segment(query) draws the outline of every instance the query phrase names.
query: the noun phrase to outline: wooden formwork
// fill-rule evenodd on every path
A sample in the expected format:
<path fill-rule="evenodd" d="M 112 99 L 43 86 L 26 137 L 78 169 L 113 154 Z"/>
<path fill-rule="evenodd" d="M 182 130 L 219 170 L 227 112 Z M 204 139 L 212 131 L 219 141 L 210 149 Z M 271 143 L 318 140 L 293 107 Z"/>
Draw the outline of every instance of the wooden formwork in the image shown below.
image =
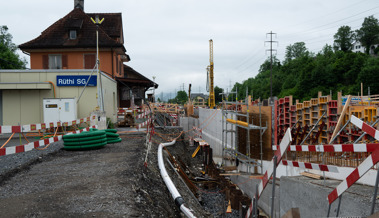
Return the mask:
<path fill-rule="evenodd" d="M 272 106 L 261 106 L 261 123 L 262 127 L 267 127 L 267 128 L 262 137 L 262 144 L 263 160 L 271 160 L 273 155 L 272 148 L 272 137 L 271 139 L 272 133 L 271 129 L 272 125 L 271 123 L 272 119 Z M 261 154 L 260 145 L 260 133 L 258 129 L 249 131 L 250 137 L 250 157 L 256 159 L 261 159 L 260 152 Z M 238 151 L 243 154 L 247 154 L 247 147 L 246 149 L 247 141 L 247 130 L 243 128 L 238 127 Z M 260 115 L 259 110 L 259 106 L 249 106 L 249 124 L 254 124 L 252 125 L 260 126 L 260 121 L 259 119 Z M 238 120 L 246 122 L 246 117 L 242 116 L 238 116 Z M 242 107 L 242 113 L 246 113 L 246 107 Z"/>

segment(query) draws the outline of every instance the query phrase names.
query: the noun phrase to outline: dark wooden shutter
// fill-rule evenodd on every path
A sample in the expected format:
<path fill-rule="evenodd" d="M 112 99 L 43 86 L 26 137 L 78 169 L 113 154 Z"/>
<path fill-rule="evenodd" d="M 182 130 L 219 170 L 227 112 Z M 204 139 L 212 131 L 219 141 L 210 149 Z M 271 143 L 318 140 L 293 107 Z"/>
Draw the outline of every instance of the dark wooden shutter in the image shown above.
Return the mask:
<path fill-rule="evenodd" d="M 67 55 L 62 55 L 62 69 L 68 69 L 68 59 Z"/>
<path fill-rule="evenodd" d="M 43 69 L 49 69 L 49 60 L 48 55 L 43 55 L 42 61 L 43 63 L 42 62 Z"/>
<path fill-rule="evenodd" d="M 84 69 L 93 69 L 96 63 L 96 55 L 94 54 L 85 54 L 84 57 Z"/>

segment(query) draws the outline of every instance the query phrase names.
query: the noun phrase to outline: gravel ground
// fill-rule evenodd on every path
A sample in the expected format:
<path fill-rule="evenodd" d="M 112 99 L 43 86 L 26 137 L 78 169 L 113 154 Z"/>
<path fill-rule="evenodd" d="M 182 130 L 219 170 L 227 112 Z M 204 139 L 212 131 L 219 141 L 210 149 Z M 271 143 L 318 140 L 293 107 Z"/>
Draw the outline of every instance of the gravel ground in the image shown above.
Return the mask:
<path fill-rule="evenodd" d="M 124 132 L 120 134 L 123 139 L 122 143 L 110 144 L 101 149 L 84 151 L 63 151 L 63 142 L 52 143 L 49 148 L 42 151 L 37 150 L 0 157 L 0 217 L 185 217 L 175 205 L 175 204 L 161 177 L 157 163 L 157 152 L 158 144 L 169 140 L 181 131 L 177 129 L 156 130 L 158 134 L 153 137 L 154 142 L 148 156 L 147 167 L 143 166 L 146 153 L 145 138 L 145 132 L 129 133 Z M 164 165 L 182 196 L 187 207 L 191 209 L 197 217 L 225 217 L 224 210 L 227 203 L 223 193 L 212 194 L 203 192 L 201 195 L 203 207 L 194 197 L 167 162 Z M 200 158 L 191 159 L 191 155 L 195 147 L 190 147 L 180 138 L 176 144 L 167 148 L 172 155 L 180 157 L 192 171 L 200 173 L 201 162 Z M 228 217 L 238 217 L 238 211 L 233 211 Z M 166 161 L 167 154 L 163 151 Z M 214 192 L 218 190 L 207 190 Z"/>
<path fill-rule="evenodd" d="M 0 202 L 0 211 L 6 213 L 0 213 L 0 217 L 180 217 L 181 215 L 170 196 L 159 174 L 156 164 L 145 168 L 143 165 L 145 149 L 145 134 L 140 133 L 133 135 L 122 135 L 123 141 L 112 145 L 108 145 L 101 149 L 85 151 L 66 151 L 61 149 L 63 143 L 55 143 L 44 151 L 34 151 L 0 157 L 1 163 Z"/>

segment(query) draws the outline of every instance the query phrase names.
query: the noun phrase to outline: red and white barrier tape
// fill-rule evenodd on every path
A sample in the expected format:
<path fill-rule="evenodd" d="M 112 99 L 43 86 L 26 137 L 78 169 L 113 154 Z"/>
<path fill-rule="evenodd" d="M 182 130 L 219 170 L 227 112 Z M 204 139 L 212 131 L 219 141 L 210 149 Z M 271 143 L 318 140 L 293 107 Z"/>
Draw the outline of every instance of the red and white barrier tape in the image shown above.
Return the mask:
<path fill-rule="evenodd" d="M 138 109 L 124 108 L 119 108 L 118 110 L 118 114 L 123 114 L 127 112 L 134 112 L 132 111 L 140 112 L 144 112 L 147 110 L 145 109 Z"/>
<path fill-rule="evenodd" d="M 368 143 L 366 144 L 335 144 L 315 145 L 291 145 L 288 150 L 291 151 L 295 151 L 316 152 L 372 152 L 379 148 L 379 143 Z M 276 151 L 277 147 L 275 144 L 272 148 Z"/>
<path fill-rule="evenodd" d="M 290 128 L 288 128 L 280 144 L 279 149 L 273 154 L 277 157 L 277 161 L 276 166 L 279 164 L 285 151 L 286 151 L 292 140 Z M 258 187 L 258 200 L 261 195 L 264 189 L 267 185 L 269 180 L 273 173 L 274 167 L 274 163 L 275 159 L 273 158 L 269 165 L 267 170 L 264 175 Z M 246 218 L 250 217 L 251 212 L 252 214 L 253 204 L 253 198 L 252 201 L 248 210 L 246 214 Z"/>
<path fill-rule="evenodd" d="M 144 127 L 148 125 L 148 123 L 150 123 L 152 119 L 150 117 L 149 119 L 143 122 L 138 124 L 136 127 L 138 129 Z"/>
<path fill-rule="evenodd" d="M 50 144 L 51 143 L 56 142 L 62 140 L 62 135 L 54 137 L 53 137 L 37 141 L 22 145 L 17 146 L 5 147 L 1 149 L 0 150 L 0 156 L 3 156 L 12 154 L 25 152 L 33 150 L 35 148 Z M 75 131 L 77 132 L 67 134 L 67 135 L 71 134 L 75 134 L 80 133 L 84 131 L 89 131 L 89 129 L 93 128 L 97 128 L 97 125 L 90 127 L 80 130 Z"/>
<path fill-rule="evenodd" d="M 300 162 L 294 161 L 282 160 L 282 164 L 287 166 L 298 167 L 298 168 L 311 169 L 322 171 L 324 171 L 338 173 L 338 167 L 330 165 L 316 164 L 312 163 Z"/>
<path fill-rule="evenodd" d="M 71 126 L 76 124 L 80 124 L 92 120 L 96 119 L 96 116 L 91 116 L 93 117 L 89 117 L 72 121 L 66 122 L 55 122 L 36 124 L 31 124 L 19 126 L 0 126 L 0 134 L 5 133 L 16 133 L 25 132 L 36 131 L 49 128 L 54 128 L 64 126 Z"/>
<path fill-rule="evenodd" d="M 202 129 L 201 129 L 197 127 L 193 126 L 194 134 L 194 138 L 199 137 L 197 138 L 202 138 Z"/>
<path fill-rule="evenodd" d="M 138 119 L 139 118 L 143 118 L 150 114 L 152 112 L 150 111 L 146 111 L 141 114 L 139 114 L 135 117 Z"/>
<path fill-rule="evenodd" d="M 379 162 L 379 148 L 378 148 L 360 164 L 357 168 L 340 183 L 328 196 L 329 205 L 330 204 L 332 203 L 359 179 L 369 170 L 377 163 Z M 351 122 L 355 125 L 360 128 L 368 134 L 378 140 L 379 140 L 379 131 L 375 130 L 375 129 L 354 116 L 351 117 Z"/>

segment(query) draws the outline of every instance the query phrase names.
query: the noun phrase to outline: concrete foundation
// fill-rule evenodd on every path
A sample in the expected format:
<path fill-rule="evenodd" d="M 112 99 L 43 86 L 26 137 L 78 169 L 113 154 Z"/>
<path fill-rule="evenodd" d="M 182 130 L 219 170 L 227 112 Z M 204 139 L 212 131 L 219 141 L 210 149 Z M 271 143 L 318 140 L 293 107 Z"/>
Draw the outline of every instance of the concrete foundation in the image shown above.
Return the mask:
<path fill-rule="evenodd" d="M 328 205 L 327 195 L 342 181 L 334 180 L 325 180 L 325 186 L 323 180 L 317 180 L 300 176 L 298 177 L 281 177 L 280 198 L 280 213 L 282 215 L 291 208 L 299 207 L 301 217 L 324 217 L 327 215 Z M 347 190 L 342 196 L 340 211 L 339 216 L 345 217 L 348 216 L 366 217 L 370 214 L 372 198 L 374 187 L 356 184 L 355 184 Z M 338 198 L 332 205 L 330 214 L 328 215 L 335 218 L 338 205 Z M 375 211 L 379 211 L 379 206 L 377 203 Z"/>
<path fill-rule="evenodd" d="M 313 179 L 302 176 L 288 177 L 283 176 L 277 183 L 275 193 L 275 204 L 274 217 L 282 217 L 286 212 L 292 208 L 299 208 L 301 217 L 303 218 L 326 217 L 329 205 L 327 198 L 328 194 L 341 182 L 337 180 L 325 180 L 325 186 L 324 184 L 324 180 Z M 374 187 L 370 186 L 355 184 L 346 191 L 342 196 L 340 211 L 339 216 L 346 217 L 346 216 L 361 217 L 368 217 L 371 209 L 372 198 Z M 232 176 L 231 179 L 245 193 L 251 197 L 255 195 L 256 186 L 260 181 L 256 179 L 253 179 L 247 182 L 248 178 L 247 176 Z M 259 199 L 258 205 L 266 214 L 270 214 L 271 208 L 272 184 L 269 183 Z M 338 199 L 331 205 L 330 217 L 336 217 L 337 208 L 338 206 Z M 376 204 L 375 211 L 379 211 L 379 204 Z"/>
<path fill-rule="evenodd" d="M 259 179 L 251 179 L 250 180 L 248 176 L 231 176 L 231 181 L 235 184 L 245 193 L 250 197 L 253 198 L 255 194 L 256 186 L 257 185 L 259 185 L 260 181 Z M 267 187 L 266 188 L 263 192 L 258 202 L 258 206 L 267 214 L 270 215 L 271 209 L 272 184 L 273 183 L 268 183 Z M 280 203 L 279 198 L 280 200 L 280 192 L 279 187 L 280 189 L 279 183 L 276 183 L 275 192 L 275 199 L 274 206 L 275 208 L 274 213 L 274 217 L 280 217 L 280 213 L 279 209 Z"/>

